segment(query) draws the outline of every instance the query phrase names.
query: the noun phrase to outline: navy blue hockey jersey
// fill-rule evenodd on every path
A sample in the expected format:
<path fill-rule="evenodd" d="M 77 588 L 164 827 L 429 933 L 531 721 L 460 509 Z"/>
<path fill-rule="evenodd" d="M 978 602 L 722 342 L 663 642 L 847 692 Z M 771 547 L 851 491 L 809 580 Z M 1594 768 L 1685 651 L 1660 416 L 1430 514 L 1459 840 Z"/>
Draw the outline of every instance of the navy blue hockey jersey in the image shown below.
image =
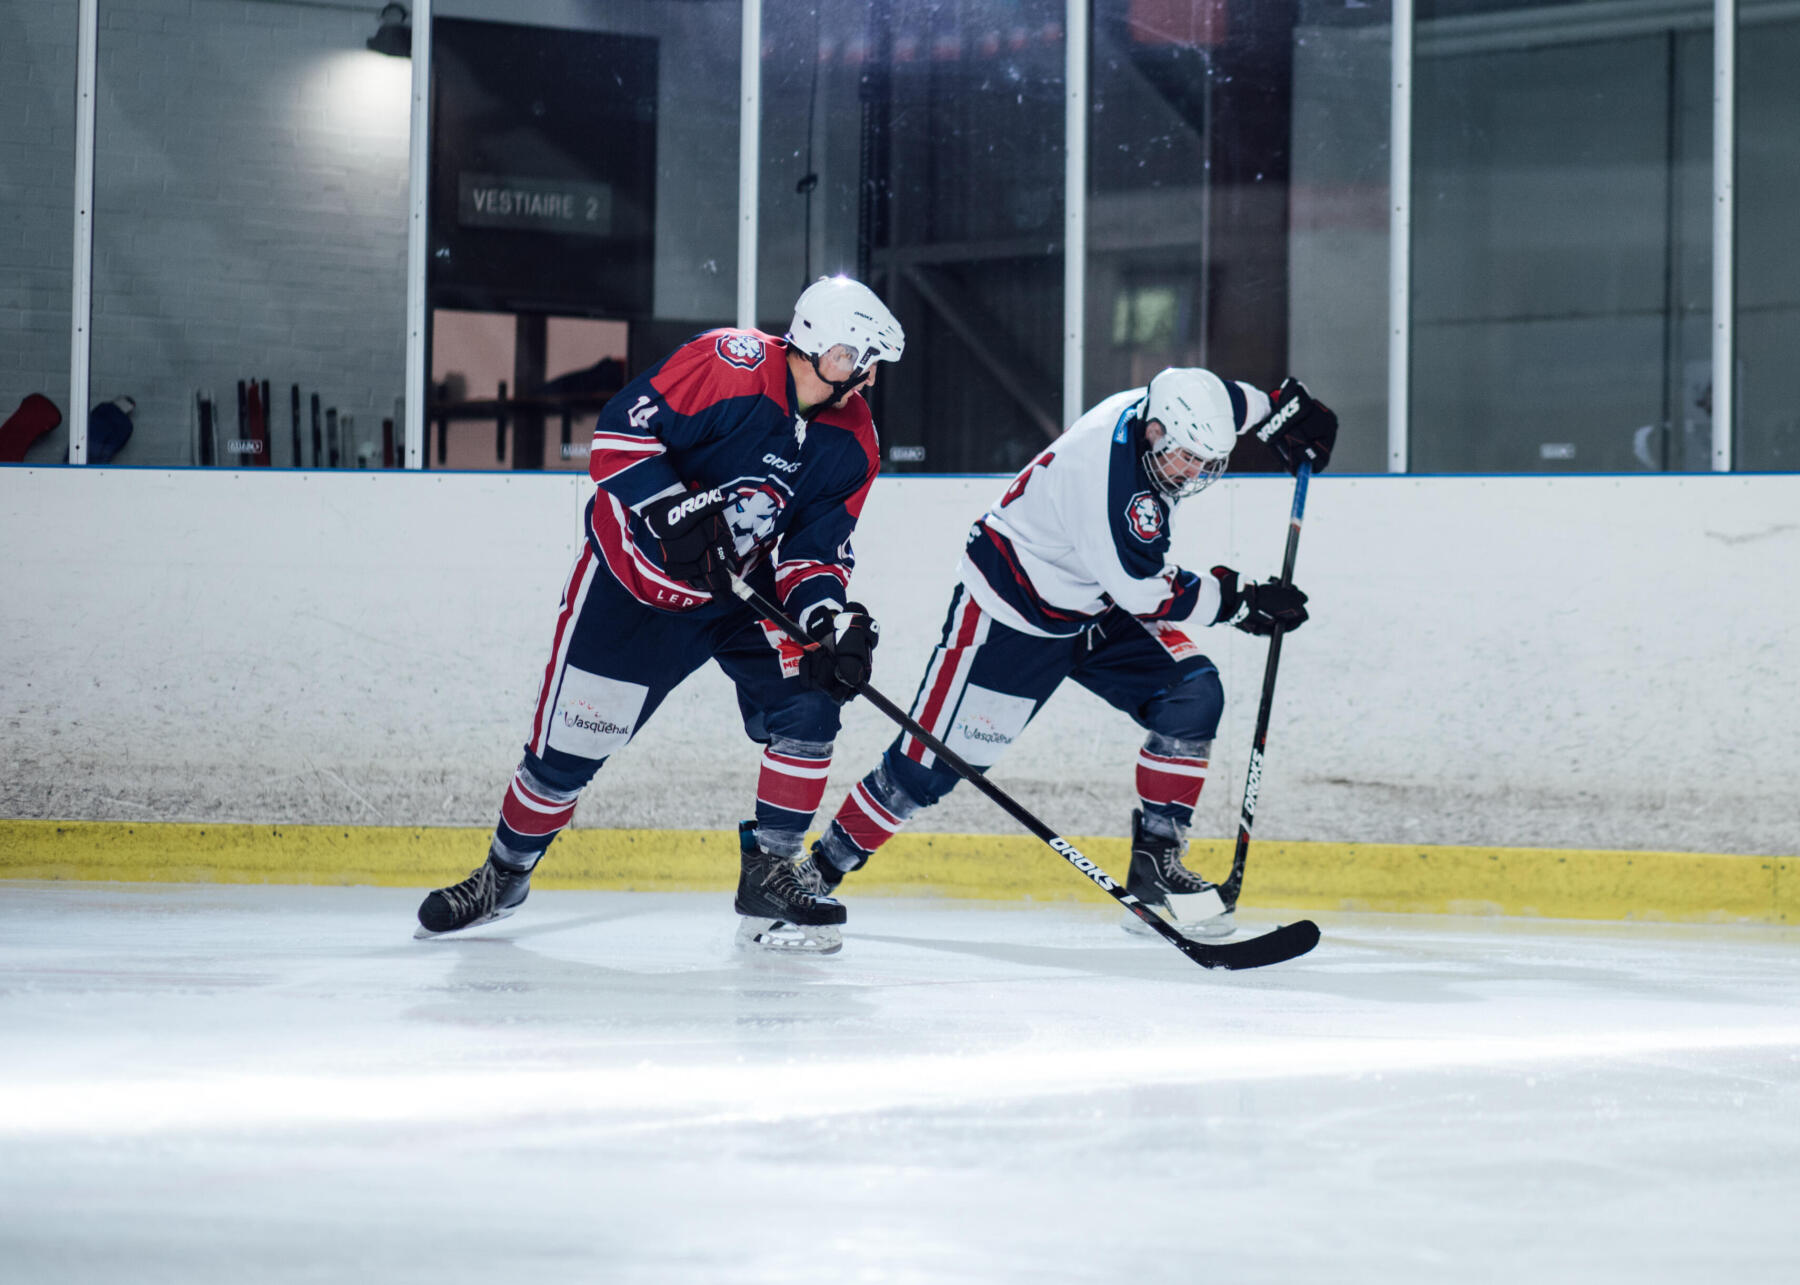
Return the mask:
<path fill-rule="evenodd" d="M 602 409 L 593 438 L 588 472 L 599 488 L 588 512 L 588 537 L 617 580 L 641 602 L 670 611 L 692 610 L 712 599 L 705 590 L 675 580 L 664 572 L 659 545 L 639 516 L 649 502 L 692 489 L 724 488 L 738 499 L 726 513 L 744 574 L 766 567 L 788 612 L 798 618 L 820 601 L 844 602 L 854 561 L 850 538 L 879 467 L 878 441 L 868 409 L 860 395 L 807 421 L 796 414 L 796 393 L 782 340 L 755 330 L 719 329 L 693 338 L 629 384 Z"/>

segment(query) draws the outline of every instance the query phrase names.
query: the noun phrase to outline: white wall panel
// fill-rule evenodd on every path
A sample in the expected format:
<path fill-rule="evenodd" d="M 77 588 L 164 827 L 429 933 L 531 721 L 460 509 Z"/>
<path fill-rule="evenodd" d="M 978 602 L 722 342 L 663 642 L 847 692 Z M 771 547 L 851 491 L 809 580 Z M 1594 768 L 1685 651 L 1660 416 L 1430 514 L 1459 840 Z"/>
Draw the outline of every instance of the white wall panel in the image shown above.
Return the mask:
<path fill-rule="evenodd" d="M 578 531 L 579 479 L 498 474 L 248 474 L 20 468 L 0 471 L 1 815 L 23 817 L 487 825 L 516 758 Z M 1276 838 L 1800 852 L 1800 607 L 1800 477 L 1705 476 L 1471 479 L 1329 476 L 1314 483 L 1298 566 L 1316 618 L 1285 647 L 1258 832 Z M 584 826 L 722 827 L 749 813 L 757 755 L 743 738 L 728 684 L 711 668 L 686 684 L 588 792 L 577 819 Z M 942 618 L 964 529 L 1000 488 L 994 478 L 886 479 L 873 492 L 859 536 L 857 589 L 884 622 L 877 685 L 909 700 Z M 1073 686 L 1058 695 L 995 777 L 1067 833 L 1123 833 L 1131 800 L 1132 726 Z M 1279 478 L 1231 478 L 1180 513 L 1176 552 L 1194 567 L 1225 561 L 1260 576 L 1278 569 L 1292 485 Z M 1261 680 L 1261 642 L 1220 629 L 1206 636 L 1224 675 L 1229 708 L 1203 805 L 1202 832 L 1229 831 Z M 877 713 L 850 706 L 828 808 L 891 736 Z M 921 820 L 922 828 L 986 831 L 1010 825 L 988 802 L 964 790 Z"/>

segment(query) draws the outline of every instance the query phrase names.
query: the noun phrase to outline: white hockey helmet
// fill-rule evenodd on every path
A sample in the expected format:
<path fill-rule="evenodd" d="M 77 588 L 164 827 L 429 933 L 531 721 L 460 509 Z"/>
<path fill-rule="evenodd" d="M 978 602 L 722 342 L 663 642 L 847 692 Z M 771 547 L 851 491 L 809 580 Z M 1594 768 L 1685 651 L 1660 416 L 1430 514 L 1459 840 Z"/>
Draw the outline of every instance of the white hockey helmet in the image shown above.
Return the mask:
<path fill-rule="evenodd" d="M 859 281 L 841 275 L 821 278 L 802 292 L 795 303 L 793 319 L 785 338 L 795 349 L 816 361 L 837 344 L 851 349 L 856 374 L 850 384 L 858 383 L 875 361 L 899 361 L 904 348 L 904 333 L 899 323 L 875 293 Z"/>
<path fill-rule="evenodd" d="M 1164 431 L 1158 442 L 1146 451 L 1146 467 L 1159 488 L 1175 499 L 1197 494 L 1223 475 L 1238 437 L 1237 417 L 1225 381 L 1205 368 L 1171 368 L 1158 372 L 1146 389 L 1144 419 L 1157 421 Z"/>

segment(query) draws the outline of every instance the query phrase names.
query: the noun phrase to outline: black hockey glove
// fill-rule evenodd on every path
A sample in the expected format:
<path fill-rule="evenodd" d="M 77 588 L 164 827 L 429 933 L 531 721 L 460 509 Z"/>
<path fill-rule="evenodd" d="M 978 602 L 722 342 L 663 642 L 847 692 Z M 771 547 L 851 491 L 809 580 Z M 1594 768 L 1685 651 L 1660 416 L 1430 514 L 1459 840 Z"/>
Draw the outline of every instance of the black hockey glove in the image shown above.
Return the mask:
<path fill-rule="evenodd" d="M 1245 584 L 1240 587 L 1238 573 L 1223 565 L 1212 568 L 1212 575 L 1219 581 L 1222 599 L 1221 608 L 1213 623 L 1228 623 L 1250 634 L 1269 635 L 1277 625 L 1285 632 L 1291 632 L 1307 620 L 1309 615 L 1305 605 L 1308 596 L 1296 587 L 1272 580 L 1259 584 Z"/>
<path fill-rule="evenodd" d="M 805 651 L 801 664 L 801 676 L 808 685 L 824 692 L 840 705 L 854 697 L 872 674 L 872 653 L 879 642 L 879 627 L 862 604 L 851 602 L 841 612 L 822 606 L 809 613 L 806 622 L 809 636 L 820 645 Z"/>
<path fill-rule="evenodd" d="M 647 528 L 661 545 L 665 569 L 671 577 L 719 595 L 730 594 L 729 574 L 733 567 L 734 541 L 723 513 L 732 499 L 720 488 L 658 499 L 644 509 L 643 518 Z"/>
<path fill-rule="evenodd" d="M 1310 461 L 1315 474 L 1325 472 L 1338 430 L 1338 417 L 1330 408 L 1313 398 L 1302 382 L 1290 377 L 1269 394 L 1273 410 L 1269 418 L 1256 429 L 1256 435 L 1273 449 L 1291 473 L 1297 474 L 1302 462 Z"/>

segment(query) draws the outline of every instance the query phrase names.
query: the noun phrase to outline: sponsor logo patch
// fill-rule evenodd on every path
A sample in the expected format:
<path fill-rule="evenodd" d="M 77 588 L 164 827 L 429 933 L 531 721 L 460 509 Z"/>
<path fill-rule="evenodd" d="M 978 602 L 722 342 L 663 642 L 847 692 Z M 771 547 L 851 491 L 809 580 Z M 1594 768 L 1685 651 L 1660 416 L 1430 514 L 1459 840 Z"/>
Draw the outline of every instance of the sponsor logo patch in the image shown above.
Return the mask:
<path fill-rule="evenodd" d="M 1035 702 L 1030 698 L 1007 694 L 969 683 L 959 704 L 954 722 L 943 740 L 949 748 L 973 766 L 986 767 L 994 765 L 1023 730 L 1033 713 Z"/>
<path fill-rule="evenodd" d="M 1150 492 L 1144 491 L 1132 496 L 1128 502 L 1125 516 L 1128 526 L 1135 537 L 1146 543 L 1152 542 L 1163 532 L 1164 518 L 1162 507 Z"/>
<path fill-rule="evenodd" d="M 646 687 L 567 666 L 564 673 L 548 735 L 548 747 L 586 759 L 605 758 L 624 746 L 630 739 L 647 695 Z"/>
<path fill-rule="evenodd" d="M 717 351 L 721 358 L 731 365 L 747 370 L 753 370 L 761 364 L 766 354 L 765 346 L 759 338 L 739 332 L 730 332 L 720 336 L 717 342 Z"/>

